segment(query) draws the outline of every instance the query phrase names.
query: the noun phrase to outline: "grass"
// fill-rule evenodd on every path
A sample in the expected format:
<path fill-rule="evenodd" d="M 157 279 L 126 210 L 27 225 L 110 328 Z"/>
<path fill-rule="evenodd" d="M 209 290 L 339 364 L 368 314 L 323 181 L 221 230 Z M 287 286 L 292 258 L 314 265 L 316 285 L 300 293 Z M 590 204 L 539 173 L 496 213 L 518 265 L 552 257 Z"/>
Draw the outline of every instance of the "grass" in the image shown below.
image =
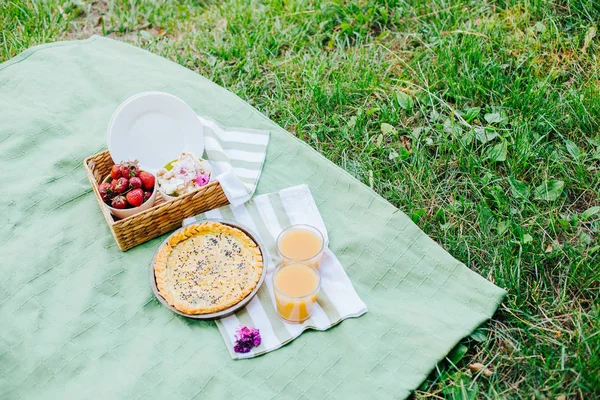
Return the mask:
<path fill-rule="evenodd" d="M 119 38 L 171 59 L 206 76 L 240 96 L 401 208 L 428 234 L 477 272 L 510 292 L 494 319 L 461 343 L 414 394 L 418 398 L 486 398 L 589 399 L 600 395 L 600 114 L 600 32 L 594 33 L 600 17 L 600 3 L 592 0 L 554 1 L 401 1 L 235 0 L 199 2 L 190 0 L 45 1 L 11 0 L 0 3 L 0 62 L 35 44 L 98 34 Z M 474 363 L 483 363 L 493 374 L 486 378 Z"/>

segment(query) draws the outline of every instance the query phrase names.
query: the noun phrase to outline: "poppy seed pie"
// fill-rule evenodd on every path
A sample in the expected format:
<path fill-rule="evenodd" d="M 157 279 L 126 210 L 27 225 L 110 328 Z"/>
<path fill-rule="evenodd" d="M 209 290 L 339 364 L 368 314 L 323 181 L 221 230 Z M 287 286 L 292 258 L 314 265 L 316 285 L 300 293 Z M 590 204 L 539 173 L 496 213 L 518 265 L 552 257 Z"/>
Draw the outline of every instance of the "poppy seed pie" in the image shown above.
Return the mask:
<path fill-rule="evenodd" d="M 155 278 L 159 294 L 172 306 L 185 314 L 204 314 L 216 312 L 226 309 L 240 302 L 254 290 L 262 274 L 263 260 L 259 247 L 251 238 L 239 229 L 214 221 L 202 222 L 204 223 L 190 225 L 170 237 L 157 253 L 154 264 Z"/>

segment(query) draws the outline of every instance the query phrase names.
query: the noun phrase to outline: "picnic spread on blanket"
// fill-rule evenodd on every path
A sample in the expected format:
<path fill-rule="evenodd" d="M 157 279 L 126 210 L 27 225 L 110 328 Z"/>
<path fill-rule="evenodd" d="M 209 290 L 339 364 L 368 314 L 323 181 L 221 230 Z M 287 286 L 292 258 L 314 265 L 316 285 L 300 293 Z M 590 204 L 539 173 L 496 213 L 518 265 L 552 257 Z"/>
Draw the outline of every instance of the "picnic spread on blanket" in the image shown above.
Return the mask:
<path fill-rule="evenodd" d="M 5 195 L 1 197 L 0 250 L 3 254 L 0 311 L 1 397 L 205 398 L 406 398 L 459 341 L 492 316 L 506 293 L 455 259 L 417 227 L 404 213 L 230 92 L 187 69 L 137 48 L 102 37 L 81 41 L 61 42 L 32 48 L 0 66 L 0 171 Z M 33 178 L 19 178 L 24 170 L 37 172 Z"/>

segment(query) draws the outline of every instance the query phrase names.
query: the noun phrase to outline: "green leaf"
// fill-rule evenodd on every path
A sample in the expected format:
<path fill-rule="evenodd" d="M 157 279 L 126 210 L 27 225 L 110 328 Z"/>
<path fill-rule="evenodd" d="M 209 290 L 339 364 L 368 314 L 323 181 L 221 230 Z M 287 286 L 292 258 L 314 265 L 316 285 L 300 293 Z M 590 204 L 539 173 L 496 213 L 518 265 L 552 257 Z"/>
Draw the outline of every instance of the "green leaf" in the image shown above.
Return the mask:
<path fill-rule="evenodd" d="M 557 217 L 557 221 L 564 230 L 565 230 L 569 229 L 570 225 L 570 220 L 568 216 L 564 214 L 560 214 L 558 218 Z"/>
<path fill-rule="evenodd" d="M 580 158 L 581 155 L 581 151 L 575 143 L 569 140 L 566 140 L 565 143 L 567 150 L 572 157 L 576 159 Z"/>
<path fill-rule="evenodd" d="M 440 224 L 440 229 L 443 231 L 445 231 L 452 227 L 452 224 L 450 223 L 443 223 L 445 224 Z"/>
<path fill-rule="evenodd" d="M 590 245 L 592 241 L 592 239 L 590 235 L 588 233 L 584 232 L 580 232 L 579 238 L 579 242 L 584 245 Z"/>
<path fill-rule="evenodd" d="M 538 21 L 534 26 L 536 31 L 540 33 L 544 33 L 546 31 L 546 27 L 544 23 L 540 21 Z"/>
<path fill-rule="evenodd" d="M 409 158 L 411 154 L 405 147 L 400 147 L 399 150 L 399 155 L 401 160 L 405 160 Z"/>
<path fill-rule="evenodd" d="M 480 111 L 481 113 L 481 108 L 477 107 L 474 107 L 470 108 L 466 108 L 461 114 L 466 121 L 470 122 L 479 117 Z"/>
<path fill-rule="evenodd" d="M 434 213 L 434 218 L 438 221 L 442 223 L 445 223 L 446 221 L 445 212 L 443 208 L 439 208 L 435 214 Z"/>
<path fill-rule="evenodd" d="M 500 123 L 504 121 L 504 118 L 498 113 L 487 113 L 484 115 L 484 119 L 490 124 L 495 124 Z"/>
<path fill-rule="evenodd" d="M 416 210 L 411 214 L 411 218 L 414 223 L 418 223 L 422 217 L 426 214 L 425 210 L 421 209 L 417 210 Z"/>
<path fill-rule="evenodd" d="M 466 131 L 460 138 L 461 142 L 466 146 L 468 146 L 473 142 L 474 136 L 473 132 L 471 131 Z"/>
<path fill-rule="evenodd" d="M 578 224 L 579 220 L 579 216 L 575 214 L 573 215 L 571 215 L 569 219 L 569 222 L 571 226 L 576 227 Z"/>
<path fill-rule="evenodd" d="M 458 123 L 455 123 L 453 119 L 448 118 L 444 121 L 443 125 L 445 133 L 454 134 L 458 134 L 462 133 L 462 129 Z"/>
<path fill-rule="evenodd" d="M 388 158 L 390 159 L 388 160 L 393 160 L 399 156 L 399 154 L 393 149 L 392 149 L 389 154 Z"/>
<path fill-rule="evenodd" d="M 504 140 L 499 143 L 495 145 L 487 151 L 487 155 L 490 160 L 494 162 L 502 162 L 506 160 L 507 156 L 507 144 Z"/>
<path fill-rule="evenodd" d="M 587 50 L 592 41 L 592 40 L 596 35 L 596 28 L 595 26 L 591 26 L 586 33 L 584 40 L 584 44 L 582 47 L 582 51 L 584 54 Z"/>
<path fill-rule="evenodd" d="M 485 342 L 487 339 L 487 335 L 485 329 L 479 328 L 478 327 L 470 336 L 470 338 L 480 343 Z"/>
<path fill-rule="evenodd" d="M 599 213 L 600 211 L 600 206 L 594 206 L 592 207 L 591 207 L 586 210 L 580 215 L 582 220 L 586 220 L 590 218 L 590 217 Z"/>
<path fill-rule="evenodd" d="M 530 192 L 529 187 L 528 189 L 527 185 L 522 182 L 511 176 L 511 177 L 508 178 L 509 183 L 511 187 L 511 192 L 513 196 L 526 199 L 529 198 Z"/>
<path fill-rule="evenodd" d="M 208 56 L 206 60 L 208 64 L 212 67 L 213 67 L 217 64 L 218 60 L 216 57 L 212 56 Z"/>
<path fill-rule="evenodd" d="M 350 24 L 346 22 L 342 22 L 340 26 L 340 30 L 343 31 L 347 31 L 351 30 L 351 26 Z"/>
<path fill-rule="evenodd" d="M 147 41 L 152 41 L 153 39 L 153 38 L 152 34 L 145 30 L 141 30 L 140 32 L 141 38 Z"/>
<path fill-rule="evenodd" d="M 347 123 L 347 124 L 349 128 L 351 128 L 355 127 L 357 119 L 357 117 L 355 116 L 351 116 Z"/>
<path fill-rule="evenodd" d="M 480 142 L 484 144 L 491 141 L 497 137 L 498 137 L 498 133 L 492 130 L 488 130 L 482 127 L 476 127 L 475 130 L 475 135 L 476 137 Z"/>
<path fill-rule="evenodd" d="M 413 104 L 413 98 L 408 94 L 404 92 L 400 91 L 399 91 L 397 92 L 396 93 L 396 98 L 400 107 L 405 110 L 412 108 Z"/>
<path fill-rule="evenodd" d="M 557 199 L 561 194 L 564 188 L 564 182 L 560 180 L 551 180 L 546 182 L 545 182 L 534 189 L 534 197 L 536 200 L 553 201 Z"/>
<path fill-rule="evenodd" d="M 478 217 L 480 225 L 482 229 L 486 233 L 490 231 L 492 226 L 494 226 L 496 221 L 491 210 L 485 203 L 478 204 Z"/>
<path fill-rule="evenodd" d="M 498 235 L 502 236 L 503 235 L 507 232 L 509 228 L 509 224 L 508 221 L 498 221 L 497 226 L 496 225 Z"/>
<path fill-rule="evenodd" d="M 383 134 L 397 134 L 396 128 L 387 123 L 382 123 L 380 127 Z"/>
<path fill-rule="evenodd" d="M 468 351 L 468 347 L 463 344 L 459 344 L 453 348 L 450 352 L 447 357 L 449 361 L 450 361 L 455 365 L 462 359 L 467 352 Z"/>
<path fill-rule="evenodd" d="M 524 234 L 523 237 L 522 242 L 525 244 L 531 243 L 533 241 L 533 237 L 532 236 L 528 234 Z"/>
<path fill-rule="evenodd" d="M 600 147 L 600 138 L 598 139 L 590 138 L 586 138 L 588 142 L 594 146 L 599 147 Z"/>
<path fill-rule="evenodd" d="M 427 128 L 423 127 L 416 127 L 412 129 L 412 134 L 415 138 L 419 138 L 422 132 L 427 132 L 428 130 Z"/>
<path fill-rule="evenodd" d="M 374 114 L 380 110 L 380 108 L 374 107 L 376 108 L 371 108 L 367 110 L 366 110 L 365 114 L 368 116 L 370 116 Z"/>
<path fill-rule="evenodd" d="M 380 148 L 383 142 L 383 134 L 378 134 L 375 142 L 376 146 Z"/>

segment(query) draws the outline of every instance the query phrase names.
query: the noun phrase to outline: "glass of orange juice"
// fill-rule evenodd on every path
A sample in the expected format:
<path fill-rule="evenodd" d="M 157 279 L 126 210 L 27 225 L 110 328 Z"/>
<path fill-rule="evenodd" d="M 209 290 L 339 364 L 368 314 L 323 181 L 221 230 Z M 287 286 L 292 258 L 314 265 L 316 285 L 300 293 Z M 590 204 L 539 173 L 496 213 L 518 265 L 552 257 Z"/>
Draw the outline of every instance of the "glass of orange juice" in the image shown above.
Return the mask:
<path fill-rule="evenodd" d="M 277 250 L 284 264 L 293 263 L 305 264 L 318 269 L 324 250 L 324 238 L 322 233 L 316 228 L 310 225 L 302 224 L 297 224 L 289 227 L 282 231 L 277 240 Z"/>
<path fill-rule="evenodd" d="M 311 316 L 320 288 L 320 277 L 317 270 L 305 264 L 281 264 L 275 272 L 273 276 L 273 288 L 276 301 L 277 310 L 280 317 L 287 322 L 292 323 L 301 323 L 307 320 Z"/>

